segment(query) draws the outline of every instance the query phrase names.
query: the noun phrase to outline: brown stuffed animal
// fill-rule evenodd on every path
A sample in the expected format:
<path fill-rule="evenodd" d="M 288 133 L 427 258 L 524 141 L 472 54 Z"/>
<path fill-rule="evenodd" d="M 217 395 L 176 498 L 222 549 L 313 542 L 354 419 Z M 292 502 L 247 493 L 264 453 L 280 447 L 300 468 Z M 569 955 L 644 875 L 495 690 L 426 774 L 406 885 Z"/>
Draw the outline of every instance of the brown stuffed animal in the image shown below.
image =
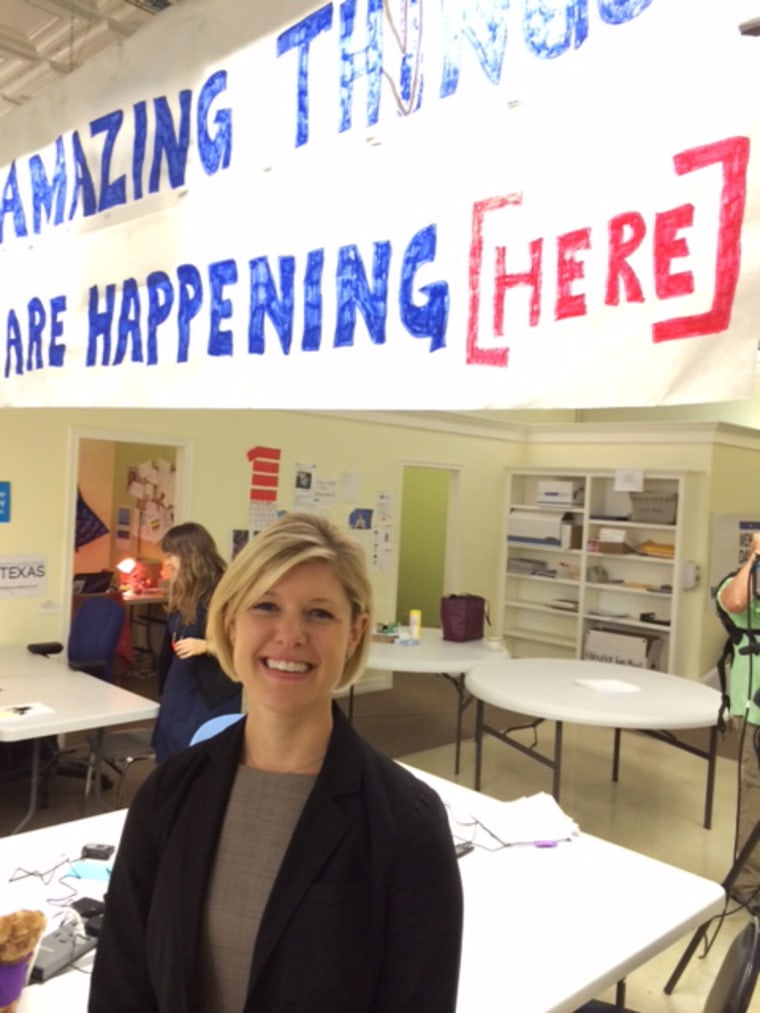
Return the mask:
<path fill-rule="evenodd" d="M 27 963 L 32 956 L 41 938 L 46 925 L 46 918 L 40 911 L 20 910 L 12 913 L 0 916 L 0 1013 L 13 1013 L 27 979 Z"/>

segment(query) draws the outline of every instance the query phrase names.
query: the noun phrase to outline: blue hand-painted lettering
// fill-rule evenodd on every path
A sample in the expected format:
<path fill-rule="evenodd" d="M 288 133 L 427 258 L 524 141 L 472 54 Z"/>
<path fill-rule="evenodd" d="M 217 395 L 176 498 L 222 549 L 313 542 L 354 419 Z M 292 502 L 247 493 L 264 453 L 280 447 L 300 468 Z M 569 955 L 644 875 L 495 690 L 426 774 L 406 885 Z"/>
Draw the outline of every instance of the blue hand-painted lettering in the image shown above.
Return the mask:
<path fill-rule="evenodd" d="M 637 17 L 650 6 L 653 0 L 598 0 L 600 16 L 607 23 L 615 25 L 623 24 Z"/>
<path fill-rule="evenodd" d="M 70 220 L 76 213 L 81 191 L 82 205 L 82 212 L 85 217 L 95 215 L 97 208 L 94 185 L 78 132 L 74 131 L 72 135 L 72 149 L 74 161 L 74 175 L 69 216 Z"/>
<path fill-rule="evenodd" d="M 115 180 L 110 180 L 111 163 L 116 139 L 120 131 L 123 120 L 123 110 L 117 110 L 91 122 L 90 129 L 93 137 L 102 132 L 106 134 L 103 146 L 101 161 L 100 192 L 98 211 L 103 211 L 111 207 L 126 203 L 126 175 L 123 174 Z"/>
<path fill-rule="evenodd" d="M 220 71 L 211 75 L 202 87 L 198 100 L 197 121 L 198 144 L 201 163 L 207 175 L 215 175 L 220 168 L 225 169 L 230 165 L 232 149 L 232 117 L 230 108 L 220 110 L 214 115 L 213 122 L 217 129 L 215 135 L 211 135 L 208 126 L 211 105 L 215 97 L 227 88 L 227 71 Z"/>
<path fill-rule="evenodd" d="M 277 55 L 281 56 L 294 48 L 298 49 L 297 93 L 296 148 L 308 142 L 309 132 L 308 116 L 309 112 L 308 67 L 309 48 L 312 42 L 319 35 L 331 29 L 333 16 L 332 3 L 310 14 L 304 19 L 281 34 L 277 40 Z"/>
<path fill-rule="evenodd" d="M 324 249 L 318 249 L 308 252 L 304 280 L 304 325 L 302 346 L 305 351 L 316 351 L 320 349 L 322 332 L 322 279 L 324 267 Z"/>
<path fill-rule="evenodd" d="M 188 361 L 190 338 L 190 324 L 197 315 L 201 308 L 203 300 L 203 287 L 200 272 L 196 266 L 191 264 L 182 264 L 178 269 L 179 300 L 178 305 L 178 343 L 177 362 L 184 362 Z"/>
<path fill-rule="evenodd" d="M 116 348 L 112 364 L 118 365 L 124 360 L 130 341 L 131 345 L 130 362 L 143 362 L 143 356 L 140 308 L 141 307 L 140 292 L 135 278 L 129 278 L 124 280 L 122 292 L 118 323 Z"/>
<path fill-rule="evenodd" d="M 17 313 L 12 309 L 8 312 L 6 338 L 6 354 L 4 375 L 7 379 L 11 374 L 22 375 L 26 371 L 45 369 L 44 353 L 46 328 L 49 333 L 47 365 L 56 368 L 64 366 L 65 345 L 57 340 L 63 333 L 63 322 L 61 318 L 66 308 L 66 300 L 64 296 L 51 298 L 47 314 L 41 298 L 33 297 L 27 305 L 27 357 L 24 363 L 24 337 Z"/>
<path fill-rule="evenodd" d="M 340 95 L 341 114 L 339 130 L 344 131 L 352 126 L 353 82 L 363 76 L 367 76 L 366 122 L 368 126 L 376 124 L 379 118 L 380 100 L 383 67 L 382 46 L 383 39 L 382 0 L 367 0 L 367 45 L 362 49 L 353 52 L 350 48 L 353 41 L 356 11 L 356 0 L 343 0 L 340 6 Z"/>
<path fill-rule="evenodd" d="M 356 320 L 356 308 L 360 309 L 371 339 L 376 344 L 384 344 L 386 336 L 388 270 L 391 253 L 391 243 L 386 241 L 374 243 L 373 270 L 373 284 L 370 288 L 358 248 L 354 244 L 339 248 L 336 282 L 337 288 L 337 316 L 334 341 L 335 347 L 344 347 L 353 345 Z"/>
<path fill-rule="evenodd" d="M 481 67 L 491 83 L 496 84 L 500 82 L 507 41 L 507 16 L 511 0 L 482 0 L 477 4 L 451 4 L 444 9 L 444 26 L 447 38 L 444 55 L 440 93 L 441 97 L 449 96 L 456 91 L 459 80 L 461 57 L 461 42 L 464 38 L 472 45 Z"/>
<path fill-rule="evenodd" d="M 156 125 L 152 164 L 149 177 L 149 192 L 156 193 L 160 189 L 162 154 L 165 155 L 169 180 L 172 189 L 184 185 L 188 149 L 190 137 L 190 120 L 192 93 L 186 88 L 180 94 L 180 120 L 179 131 L 175 134 L 172 112 L 167 100 L 164 96 L 154 99 L 154 110 L 156 118 Z"/>
<path fill-rule="evenodd" d="M 13 219 L 14 227 L 17 236 L 27 236 L 26 220 L 19 190 L 15 161 L 11 166 L 3 189 L 2 202 L 0 209 L 0 243 L 3 238 L 3 225 L 6 214 L 11 214 Z"/>
<path fill-rule="evenodd" d="M 291 256 L 279 258 L 281 296 L 278 297 L 271 271 L 267 259 L 263 257 L 252 260 L 249 265 L 250 275 L 250 292 L 251 304 L 249 322 L 248 349 L 250 354 L 264 354 L 264 325 L 265 317 L 269 318 L 277 332 L 282 350 L 287 355 L 290 351 L 293 329 L 295 258 Z"/>
<path fill-rule="evenodd" d="M 212 356 L 225 356 L 232 355 L 233 347 L 233 334 L 231 330 L 222 328 L 222 323 L 232 317 L 232 302 L 225 294 L 225 287 L 236 283 L 238 278 L 237 266 L 234 260 L 227 260 L 209 265 L 210 294 L 211 298 L 211 315 L 208 348 L 208 354 Z"/>
<path fill-rule="evenodd" d="M 405 253 L 402 265 L 399 299 L 401 320 L 409 333 L 416 337 L 431 338 L 430 352 L 445 346 L 449 304 L 449 287 L 444 281 L 421 287 L 420 292 L 427 297 L 427 302 L 420 306 L 416 305 L 413 298 L 413 291 L 416 273 L 420 265 L 434 261 L 436 252 L 437 231 L 435 225 L 431 225 L 416 234 L 412 239 Z"/>
<path fill-rule="evenodd" d="M 588 35 L 588 11 L 587 0 L 566 0 L 554 7 L 547 5 L 546 0 L 525 0 L 525 11 L 523 23 L 523 29 L 525 41 L 530 50 L 542 59 L 552 59 L 562 55 L 571 48 L 579 48 L 585 41 Z"/>
<path fill-rule="evenodd" d="M 172 308 L 174 300 L 174 292 L 172 284 L 167 274 L 162 271 L 154 271 L 147 278 L 148 298 L 147 364 L 152 366 L 158 362 L 158 352 L 157 329 L 168 317 Z"/>
<path fill-rule="evenodd" d="M 54 143 L 55 166 L 50 167 L 42 153 L 32 153 L 25 168 L 28 175 L 23 177 L 22 163 L 14 162 L 6 169 L 0 192 L 0 246 L 12 237 L 27 237 L 30 221 L 34 235 L 80 215 L 88 217 L 133 200 L 141 200 L 146 191 L 145 171 L 148 166 L 147 192 L 156 193 L 164 186 L 174 189 L 184 186 L 194 122 L 199 159 L 205 173 L 211 175 L 229 167 L 232 156 L 232 109 L 218 108 L 216 100 L 227 88 L 227 73 L 220 70 L 210 75 L 200 88 L 193 122 L 193 92 L 188 89 L 180 91 L 173 106 L 165 95 L 154 98 L 151 106 L 142 100 L 133 104 L 131 124 L 124 110 L 114 110 L 89 122 L 90 143 L 86 149 L 78 129 L 57 138 Z"/>
<path fill-rule="evenodd" d="M 105 297 L 106 301 L 104 310 L 99 310 L 99 298 L 97 285 L 91 286 L 88 299 L 88 337 L 86 357 L 86 363 L 88 367 L 96 365 L 97 359 L 98 339 L 102 340 L 101 364 L 106 365 L 110 362 L 111 342 L 111 332 L 115 307 L 116 291 L 116 285 L 112 283 L 106 286 Z"/>
<path fill-rule="evenodd" d="M 242 291 L 238 286 L 238 265 L 234 259 L 224 259 L 201 267 L 188 263 L 178 265 L 175 276 L 161 269 L 148 274 L 144 284 L 132 277 L 88 289 L 86 367 L 120 366 L 125 363 L 187 362 L 191 356 L 194 323 L 201 327 L 201 316 L 204 312 L 209 337 L 205 348 L 197 347 L 194 355 L 233 356 L 233 327 L 226 324 L 243 316 Z M 392 243 L 383 240 L 373 243 L 371 270 L 365 266 L 358 245 L 343 245 L 332 253 L 336 299 L 333 348 L 353 347 L 360 316 L 373 346 L 386 344 L 389 283 L 392 260 Z M 445 346 L 449 309 L 449 285 L 442 280 L 419 285 L 420 268 L 435 263 L 438 226 L 431 224 L 415 233 L 407 245 L 399 266 L 398 319 L 411 337 L 429 339 L 431 352 Z M 249 259 L 248 355 L 266 355 L 266 325 L 273 327 L 281 355 L 292 354 L 299 261 L 294 255 L 279 256 L 275 273 L 267 256 Z M 7 314 L 5 375 L 63 365 L 66 346 L 62 340 L 66 299 L 60 295 L 46 305 L 36 296 L 27 304 L 25 324 L 13 308 Z M 301 265 L 303 316 L 302 351 L 315 353 L 322 348 L 324 301 L 325 249 L 309 250 Z"/>
<path fill-rule="evenodd" d="M 59 225 L 64 220 L 66 193 L 66 171 L 63 142 L 62 138 L 58 137 L 55 142 L 56 158 L 52 181 L 48 180 L 44 164 L 40 156 L 35 154 L 29 159 L 29 167 L 32 192 L 33 218 L 33 230 L 36 235 L 41 231 L 43 209 L 47 221 L 50 222 L 53 211 L 53 204 L 55 200 L 55 212 L 52 220 L 54 225 Z"/>

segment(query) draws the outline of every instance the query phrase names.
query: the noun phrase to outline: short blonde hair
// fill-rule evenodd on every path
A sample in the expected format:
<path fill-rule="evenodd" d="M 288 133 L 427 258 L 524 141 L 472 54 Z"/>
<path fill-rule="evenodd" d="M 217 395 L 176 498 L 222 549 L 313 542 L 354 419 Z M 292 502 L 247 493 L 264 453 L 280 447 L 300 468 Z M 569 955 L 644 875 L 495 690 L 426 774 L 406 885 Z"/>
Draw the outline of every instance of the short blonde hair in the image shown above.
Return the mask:
<path fill-rule="evenodd" d="M 235 681 L 240 681 L 234 669 L 232 641 L 230 635 L 232 622 L 238 612 L 296 566 L 306 562 L 321 561 L 329 565 L 342 585 L 350 602 L 352 621 L 362 614 L 367 614 L 367 623 L 354 652 L 347 661 L 336 689 L 345 688 L 358 678 L 364 670 L 371 637 L 373 608 L 372 591 L 363 550 L 358 544 L 325 518 L 307 513 L 290 513 L 278 520 L 250 541 L 235 558 L 221 579 L 210 601 L 207 629 L 219 661 L 226 674 Z"/>

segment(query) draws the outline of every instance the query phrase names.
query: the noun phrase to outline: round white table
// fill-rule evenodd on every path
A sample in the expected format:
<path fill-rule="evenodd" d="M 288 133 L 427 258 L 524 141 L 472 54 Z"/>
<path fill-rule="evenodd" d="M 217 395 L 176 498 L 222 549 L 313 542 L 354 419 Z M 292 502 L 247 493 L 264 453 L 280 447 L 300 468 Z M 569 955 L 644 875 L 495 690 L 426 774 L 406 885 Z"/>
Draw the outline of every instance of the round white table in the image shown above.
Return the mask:
<path fill-rule="evenodd" d="M 708 764 L 704 826 L 711 827 L 718 731 L 722 699 L 717 690 L 702 683 L 662 672 L 587 660 L 530 658 L 524 659 L 490 660 L 471 669 L 465 677 L 466 690 L 477 700 L 475 787 L 480 790 L 483 737 L 488 734 L 553 769 L 553 796 L 559 800 L 563 722 L 609 727 L 615 730 L 612 780 L 618 781 L 621 729 L 637 730 L 705 759 Z M 534 718 L 533 727 L 547 719 L 556 721 L 553 756 L 548 757 L 512 737 L 515 727 L 500 731 L 484 721 L 484 704 L 517 712 Z M 677 738 L 670 730 L 709 728 L 709 741 L 706 749 L 701 749 Z"/>
<path fill-rule="evenodd" d="M 462 716 L 472 698 L 465 688 L 464 676 L 475 664 L 509 655 L 500 643 L 490 646 L 487 639 L 459 642 L 443 640 L 441 629 L 431 628 L 422 628 L 420 642 L 415 643 L 372 641 L 366 667 L 383 671 L 440 675 L 449 681 L 457 693 L 458 700 L 457 709 L 455 773 L 459 773 L 461 744 Z M 353 685 L 349 693 L 348 718 L 353 718 Z"/>

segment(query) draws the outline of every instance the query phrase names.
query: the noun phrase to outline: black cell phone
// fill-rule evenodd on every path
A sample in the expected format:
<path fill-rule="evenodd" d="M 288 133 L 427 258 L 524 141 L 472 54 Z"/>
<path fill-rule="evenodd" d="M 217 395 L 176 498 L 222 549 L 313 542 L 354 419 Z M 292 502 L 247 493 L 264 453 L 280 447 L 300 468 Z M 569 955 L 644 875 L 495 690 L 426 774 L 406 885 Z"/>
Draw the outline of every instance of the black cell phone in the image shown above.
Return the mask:
<path fill-rule="evenodd" d="M 101 931 L 103 922 L 103 913 L 94 916 L 86 920 L 85 925 L 85 932 L 87 936 L 98 937 Z"/>
<path fill-rule="evenodd" d="M 109 844 L 90 843 L 84 845 L 82 849 L 81 857 L 87 859 L 106 860 L 110 858 L 114 851 L 114 846 Z"/>
<path fill-rule="evenodd" d="M 460 842 L 455 845 L 455 852 L 457 859 L 458 859 L 471 852 L 474 850 L 474 845 L 470 842 Z"/>
<path fill-rule="evenodd" d="M 86 920 L 94 916 L 103 914 L 104 908 L 104 904 L 102 901 L 86 897 L 81 897 L 71 903 L 69 906 L 79 913 L 84 920 Z"/>

